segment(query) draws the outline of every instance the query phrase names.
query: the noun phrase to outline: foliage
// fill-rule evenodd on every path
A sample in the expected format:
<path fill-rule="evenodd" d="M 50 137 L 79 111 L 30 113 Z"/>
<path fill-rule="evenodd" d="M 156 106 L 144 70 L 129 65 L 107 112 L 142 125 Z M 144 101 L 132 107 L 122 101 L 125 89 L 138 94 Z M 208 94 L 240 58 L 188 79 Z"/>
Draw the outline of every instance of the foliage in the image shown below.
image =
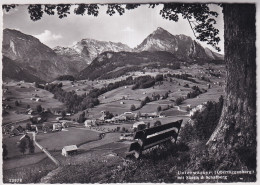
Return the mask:
<path fill-rule="evenodd" d="M 181 79 L 193 82 L 193 83 L 197 83 L 196 80 L 195 80 L 191 78 L 193 76 L 189 74 L 167 74 L 168 77 L 173 77 L 179 79 Z"/>
<path fill-rule="evenodd" d="M 36 110 L 39 114 L 40 113 L 44 110 L 43 109 L 41 105 L 37 105 Z"/>
<path fill-rule="evenodd" d="M 98 57 L 86 68 L 80 72 L 77 78 L 81 80 L 84 79 L 94 80 L 95 79 L 101 79 L 116 78 L 123 75 L 127 75 L 130 72 L 141 71 L 145 74 L 144 68 L 148 69 L 161 68 L 179 69 L 180 67 L 181 60 L 174 55 L 168 52 L 163 51 L 149 52 L 146 51 L 142 52 L 114 52 L 108 51 L 103 53 Z M 109 55 L 111 57 L 106 57 Z M 100 60 L 101 58 L 102 56 L 102 60 Z"/>
<path fill-rule="evenodd" d="M 30 131 L 32 128 L 30 123 L 27 123 L 26 126 L 26 130 Z"/>
<path fill-rule="evenodd" d="M 4 183 L 10 183 L 9 179 L 10 180 L 12 178 L 22 179 L 22 183 L 30 184 L 35 183 L 40 183 L 41 178 L 47 175 L 48 173 L 56 168 L 55 164 L 51 162 L 49 158 L 46 158 L 37 163 L 21 167 L 10 169 L 3 169 L 3 174 L 2 178 Z"/>
<path fill-rule="evenodd" d="M 29 139 L 28 142 L 29 153 L 34 153 L 35 151 L 34 141 L 31 139 Z"/>
<path fill-rule="evenodd" d="M 15 106 L 19 106 L 20 105 L 18 101 L 16 99 L 15 104 Z"/>
<path fill-rule="evenodd" d="M 66 114 L 67 113 L 63 110 L 61 113 L 62 118 L 65 118 Z"/>
<path fill-rule="evenodd" d="M 214 131 L 217 125 L 221 115 L 224 100 L 222 95 L 217 102 L 208 101 L 205 105 L 205 108 L 200 112 L 201 111 L 196 111 L 192 117 L 191 115 L 191 119 L 193 122 L 193 124 L 189 123 L 185 124 L 185 126 L 181 129 L 180 134 L 180 136 L 183 142 L 190 142 L 198 139 L 199 140 L 205 140 L 209 139 L 209 138 Z"/>
<path fill-rule="evenodd" d="M 71 75 L 64 75 L 57 77 L 57 80 L 64 81 L 68 81 L 66 80 L 70 81 L 74 81 L 76 79 Z"/>
<path fill-rule="evenodd" d="M 162 125 L 162 123 L 158 120 L 154 123 L 154 127 Z"/>
<path fill-rule="evenodd" d="M 144 76 L 141 76 L 136 78 L 135 80 L 135 84 L 132 88 L 132 90 L 139 89 L 149 88 L 155 85 L 155 81 L 156 82 L 154 78 L 148 75 Z"/>
<path fill-rule="evenodd" d="M 182 97 L 178 97 L 175 101 L 175 103 L 177 106 L 181 104 L 184 100 L 184 98 Z"/>
<path fill-rule="evenodd" d="M 54 94 L 54 98 L 55 98 L 64 103 L 65 103 L 68 112 L 79 112 L 77 111 L 88 109 L 86 108 L 94 107 L 94 106 L 99 104 L 99 100 L 97 98 L 99 94 L 96 93 L 96 89 L 91 90 L 88 95 L 85 94 L 81 95 L 77 95 L 75 91 L 67 92 L 63 90 L 59 84 L 48 84 L 50 85 L 45 85 L 45 90 L 47 90 Z"/>
<path fill-rule="evenodd" d="M 82 123 L 86 120 L 85 116 L 85 112 L 81 113 L 79 116 L 78 123 Z"/>
<path fill-rule="evenodd" d="M 130 109 L 131 111 L 135 111 L 136 109 L 135 105 L 131 105 Z"/>
<path fill-rule="evenodd" d="M 201 94 L 202 94 L 202 92 L 198 86 L 193 86 L 192 89 L 193 91 L 188 93 L 187 95 L 187 99 L 194 98 Z"/>
<path fill-rule="evenodd" d="M 27 139 L 23 138 L 25 139 L 20 140 L 20 142 L 18 146 L 19 150 L 23 155 L 28 148 L 27 141 Z"/>
<path fill-rule="evenodd" d="M 5 144 L 2 145 L 3 153 L 3 159 L 6 159 L 8 154 L 7 145 Z"/>
<path fill-rule="evenodd" d="M 209 138 L 215 129 L 218 123 L 222 110 L 223 104 L 220 102 L 217 103 L 209 101 L 205 106 L 205 109 L 201 112 L 195 112 L 195 113 L 191 118 L 194 122 L 196 133 L 199 139 L 203 140 L 205 139 L 209 139 Z"/>
<path fill-rule="evenodd" d="M 163 74 L 159 74 L 155 76 L 155 81 L 163 81 Z"/>
<path fill-rule="evenodd" d="M 110 111 L 106 111 L 104 112 L 105 116 L 105 119 L 110 119 L 114 117 L 113 113 L 109 112 Z"/>

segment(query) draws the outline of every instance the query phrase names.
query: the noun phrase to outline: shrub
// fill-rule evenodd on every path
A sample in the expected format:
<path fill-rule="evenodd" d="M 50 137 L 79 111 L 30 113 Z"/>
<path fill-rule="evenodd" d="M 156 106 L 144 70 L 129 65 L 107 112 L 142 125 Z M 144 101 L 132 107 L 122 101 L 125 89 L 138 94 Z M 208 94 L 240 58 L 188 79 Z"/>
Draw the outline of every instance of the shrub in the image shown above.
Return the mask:
<path fill-rule="evenodd" d="M 136 110 L 136 109 L 135 105 L 131 105 L 130 110 L 132 111 Z"/>
<path fill-rule="evenodd" d="M 160 121 L 157 120 L 154 124 L 154 127 L 162 125 Z"/>
<path fill-rule="evenodd" d="M 182 97 L 178 97 L 180 98 L 177 98 L 175 102 L 177 106 L 181 104 L 184 100 L 184 98 Z"/>

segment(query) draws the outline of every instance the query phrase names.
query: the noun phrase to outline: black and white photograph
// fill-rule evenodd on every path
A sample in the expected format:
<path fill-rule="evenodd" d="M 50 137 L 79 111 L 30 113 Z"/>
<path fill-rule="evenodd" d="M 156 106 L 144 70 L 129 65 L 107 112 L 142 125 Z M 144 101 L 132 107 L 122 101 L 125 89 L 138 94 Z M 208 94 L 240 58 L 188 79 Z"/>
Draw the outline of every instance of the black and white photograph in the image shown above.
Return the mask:
<path fill-rule="evenodd" d="M 102 0 L 80 1 L 59 0 L 51 2 L 27 0 L 22 2 L 4 0 L 1 4 L 1 54 L 2 58 L 1 79 L 2 111 L 1 128 L 2 150 L 1 182 L 5 184 L 64 184 L 78 183 L 82 184 L 141 183 L 245 183 L 255 184 L 257 180 L 257 88 L 257 43 L 257 27 L 259 6 L 256 1 L 241 2 L 215 1 L 196 1 L 152 0 L 114 1 Z"/>

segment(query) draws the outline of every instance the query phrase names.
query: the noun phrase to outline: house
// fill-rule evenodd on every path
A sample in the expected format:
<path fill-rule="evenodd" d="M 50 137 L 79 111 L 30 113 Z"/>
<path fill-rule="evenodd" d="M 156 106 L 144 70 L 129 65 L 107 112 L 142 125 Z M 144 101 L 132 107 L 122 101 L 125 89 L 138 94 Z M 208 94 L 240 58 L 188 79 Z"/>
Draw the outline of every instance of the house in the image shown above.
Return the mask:
<path fill-rule="evenodd" d="M 53 131 L 61 131 L 62 129 L 62 125 L 59 123 L 54 123 L 53 126 Z"/>
<path fill-rule="evenodd" d="M 146 126 L 145 122 L 142 121 L 134 123 L 132 128 L 133 128 L 134 131 L 137 131 L 142 130 L 146 128 Z"/>
<path fill-rule="evenodd" d="M 157 112 L 152 112 L 154 113 L 141 113 L 140 117 L 147 117 L 145 118 L 149 117 L 153 118 L 158 117 L 158 116 Z"/>
<path fill-rule="evenodd" d="M 42 101 L 41 98 L 36 98 L 36 100 L 34 101 L 41 102 Z"/>
<path fill-rule="evenodd" d="M 89 127 L 97 125 L 96 124 L 96 120 L 86 120 L 84 123 L 85 127 Z"/>
<path fill-rule="evenodd" d="M 111 119 L 115 122 L 120 122 L 128 120 L 127 119 L 125 115 L 118 115 L 120 116 L 116 116 Z"/>
<path fill-rule="evenodd" d="M 56 117 L 57 122 L 58 121 L 62 119 L 62 117 Z"/>
<path fill-rule="evenodd" d="M 125 112 L 124 115 L 125 116 L 127 120 L 135 120 L 137 118 L 137 114 L 135 113 L 129 112 Z"/>
<path fill-rule="evenodd" d="M 70 145 L 68 146 L 64 146 L 62 149 L 62 155 L 66 157 L 70 155 L 77 154 L 78 150 L 77 146 L 75 145 Z"/>

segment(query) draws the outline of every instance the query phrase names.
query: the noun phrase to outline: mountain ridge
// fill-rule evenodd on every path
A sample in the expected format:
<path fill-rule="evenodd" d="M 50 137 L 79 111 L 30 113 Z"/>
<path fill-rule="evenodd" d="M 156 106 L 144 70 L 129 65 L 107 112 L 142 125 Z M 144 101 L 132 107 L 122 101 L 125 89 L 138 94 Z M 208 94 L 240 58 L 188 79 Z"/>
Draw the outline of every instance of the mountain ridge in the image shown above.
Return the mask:
<path fill-rule="evenodd" d="M 6 57 L 3 61 L 3 63 L 7 61 L 6 58 L 10 59 L 8 65 L 6 65 L 5 70 L 12 71 L 12 66 L 20 72 L 19 74 L 29 73 L 25 76 L 32 76 L 32 78 L 38 80 L 51 81 L 61 75 L 75 75 L 79 74 L 92 63 L 96 59 L 101 61 L 103 56 L 102 54 L 106 52 L 120 52 L 119 57 L 123 53 L 122 58 L 126 61 L 130 61 L 123 56 L 124 55 L 128 56 L 134 60 L 140 61 L 135 53 L 141 53 L 139 57 L 144 59 L 144 61 L 150 58 L 158 58 L 154 55 L 159 54 L 162 58 L 162 52 L 168 56 L 167 52 L 172 54 L 171 56 L 175 60 L 190 62 L 202 60 L 222 60 L 223 56 L 214 52 L 207 48 L 203 48 L 199 43 L 195 41 L 190 37 L 182 34 L 178 35 L 173 35 L 167 31 L 160 27 L 145 38 L 142 43 L 133 49 L 126 45 L 120 42 L 104 41 L 100 41 L 89 38 L 82 39 L 72 46 L 70 47 L 66 47 L 58 46 L 52 49 L 44 44 L 37 38 L 31 35 L 25 34 L 17 30 L 7 28 L 3 30 L 2 54 Z M 151 56 L 147 56 L 147 51 Z"/>

